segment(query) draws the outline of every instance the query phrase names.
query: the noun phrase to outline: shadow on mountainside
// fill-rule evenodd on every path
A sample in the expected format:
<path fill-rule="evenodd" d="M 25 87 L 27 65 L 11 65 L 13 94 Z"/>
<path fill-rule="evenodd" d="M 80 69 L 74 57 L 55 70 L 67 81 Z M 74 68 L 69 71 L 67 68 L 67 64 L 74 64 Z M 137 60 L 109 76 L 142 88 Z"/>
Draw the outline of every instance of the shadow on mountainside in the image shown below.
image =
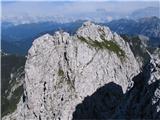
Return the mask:
<path fill-rule="evenodd" d="M 76 107 L 76 109 L 73 114 L 73 120 L 86 119 L 160 119 L 160 109 L 158 112 L 158 107 L 160 104 L 160 97 L 159 99 L 160 93 L 160 80 L 156 80 L 150 84 L 148 84 L 149 79 L 150 80 L 152 72 L 156 72 L 156 70 L 151 71 L 152 68 L 153 70 L 153 66 L 154 65 L 150 64 L 145 66 L 142 72 L 141 72 L 131 80 L 135 81 L 134 82 L 134 86 L 124 94 L 123 94 L 121 86 L 118 85 L 112 82 L 109 83 L 100 88 L 94 93 L 90 96 L 88 96 L 84 99 L 82 103 L 78 104 Z"/>
<path fill-rule="evenodd" d="M 123 97 L 123 92 L 121 86 L 118 85 L 112 82 L 109 83 L 98 89 L 97 90 L 93 95 L 89 96 L 87 96 L 81 104 L 77 105 L 76 110 L 73 114 L 73 119 L 103 119 L 107 117 L 105 116 L 110 116 L 115 112 L 115 108 L 119 105 Z"/>

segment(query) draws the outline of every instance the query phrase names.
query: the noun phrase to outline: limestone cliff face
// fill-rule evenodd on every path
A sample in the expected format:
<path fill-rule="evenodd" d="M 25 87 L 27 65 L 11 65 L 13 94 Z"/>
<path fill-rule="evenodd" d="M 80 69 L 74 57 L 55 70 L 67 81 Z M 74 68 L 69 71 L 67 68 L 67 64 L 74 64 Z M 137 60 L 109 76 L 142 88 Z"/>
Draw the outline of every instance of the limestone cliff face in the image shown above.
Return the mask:
<path fill-rule="evenodd" d="M 48 34 L 45 35 L 39 38 L 34 41 L 32 46 L 29 51 L 25 67 L 25 82 L 24 87 L 25 91 L 18 105 L 17 109 L 14 113 L 3 118 L 4 119 L 31 120 L 50 120 L 54 119 L 65 120 L 69 120 L 73 118 L 73 113 L 75 110 L 77 105 L 83 101 L 85 97 L 92 95 L 97 89 L 103 86 L 108 83 L 113 82 L 118 85 L 122 87 L 123 93 L 125 93 L 128 87 L 132 85 L 131 79 L 139 73 L 139 66 L 127 42 L 124 41 L 120 36 L 115 33 L 112 33 L 109 28 L 97 25 L 90 22 L 85 22 L 82 27 L 78 29 L 77 33 L 73 36 L 71 36 L 67 33 L 62 31 L 56 32 L 53 36 Z"/>

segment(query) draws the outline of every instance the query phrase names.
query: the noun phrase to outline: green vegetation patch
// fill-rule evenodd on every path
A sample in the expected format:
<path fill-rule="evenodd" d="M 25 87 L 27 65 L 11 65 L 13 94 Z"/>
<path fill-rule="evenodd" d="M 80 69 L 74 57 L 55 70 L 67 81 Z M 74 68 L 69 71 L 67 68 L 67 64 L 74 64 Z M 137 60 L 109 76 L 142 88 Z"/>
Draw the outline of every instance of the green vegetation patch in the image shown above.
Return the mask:
<path fill-rule="evenodd" d="M 22 97 L 23 91 L 23 86 L 17 88 L 12 94 L 11 99 L 7 99 L 7 97 L 11 91 L 12 87 L 17 84 L 18 81 L 16 81 L 16 75 L 18 78 L 18 73 L 22 73 L 24 71 L 24 67 L 26 59 L 25 56 L 11 55 L 3 55 L 2 53 L 1 60 L 1 70 L 2 68 L 1 75 L 1 106 L 1 111 L 2 117 L 7 114 L 10 113 L 14 112 L 16 109 L 18 101 L 19 102 L 21 95 Z M 10 74 L 13 73 L 14 73 L 14 76 L 11 81 Z M 7 91 L 9 92 L 6 92 Z"/>
<path fill-rule="evenodd" d="M 115 42 L 106 40 L 102 35 L 101 38 L 101 39 L 104 41 L 100 42 L 96 40 L 94 41 L 90 39 L 92 38 L 85 39 L 85 38 L 81 36 L 82 37 L 79 37 L 77 38 L 83 42 L 87 43 L 89 46 L 100 49 L 107 49 L 117 54 L 117 56 L 121 57 L 125 57 L 125 53 Z"/>
<path fill-rule="evenodd" d="M 64 76 L 64 71 L 61 69 L 58 70 L 58 75 L 62 77 Z"/>
<path fill-rule="evenodd" d="M 19 103 L 21 96 L 22 95 L 24 90 L 23 91 L 23 86 L 24 85 L 20 86 L 14 91 L 12 96 L 10 100 L 9 101 L 6 97 L 2 96 L 2 106 L 6 106 L 4 107 L 2 107 L 2 116 L 4 116 L 10 113 L 13 113 L 17 108 L 17 104 Z"/>

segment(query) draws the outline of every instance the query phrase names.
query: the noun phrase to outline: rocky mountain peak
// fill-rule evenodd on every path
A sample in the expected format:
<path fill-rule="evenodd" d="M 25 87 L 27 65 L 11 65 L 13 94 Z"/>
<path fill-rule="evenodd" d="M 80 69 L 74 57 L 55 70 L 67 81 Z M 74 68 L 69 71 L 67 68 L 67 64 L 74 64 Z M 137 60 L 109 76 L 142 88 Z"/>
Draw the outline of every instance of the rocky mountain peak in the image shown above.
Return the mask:
<path fill-rule="evenodd" d="M 105 39 L 110 40 L 114 39 L 113 38 L 113 35 L 109 28 L 107 27 L 102 26 L 98 25 L 95 24 L 89 21 L 86 22 L 78 29 L 77 34 L 79 37 L 81 36 L 85 38 L 89 38 L 88 37 L 92 39 L 92 40 L 96 40 L 101 42 L 102 41 Z"/>
<path fill-rule="evenodd" d="M 92 22 L 86 22 L 78 30 L 74 36 L 72 36 L 67 33 L 62 31 L 58 31 L 53 35 L 46 34 L 38 38 L 34 41 L 32 46 L 28 52 L 27 60 L 25 66 L 25 80 L 24 87 L 25 91 L 23 96 L 17 107 L 17 110 L 12 114 L 8 116 L 4 117 L 4 119 L 37 119 L 41 120 L 50 119 L 54 119 L 65 120 L 73 118 L 73 113 L 76 109 L 76 106 L 84 100 L 87 96 L 91 96 L 98 89 L 111 82 L 119 86 L 124 94 L 127 90 L 128 86 L 132 85 L 132 78 L 139 73 L 140 69 L 138 64 L 127 42 L 125 42 L 118 34 L 110 32 L 109 28 L 91 23 Z"/>

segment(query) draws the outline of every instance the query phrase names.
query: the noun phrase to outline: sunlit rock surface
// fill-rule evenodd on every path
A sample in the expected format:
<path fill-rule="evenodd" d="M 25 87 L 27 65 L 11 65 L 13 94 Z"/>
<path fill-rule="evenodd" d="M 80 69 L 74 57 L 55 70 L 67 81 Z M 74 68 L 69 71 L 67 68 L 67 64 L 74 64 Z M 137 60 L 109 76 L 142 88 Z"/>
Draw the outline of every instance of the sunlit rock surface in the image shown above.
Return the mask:
<path fill-rule="evenodd" d="M 104 91 L 104 93 L 110 93 L 110 92 L 115 86 L 115 91 L 107 98 L 111 98 L 109 103 L 106 99 L 107 108 L 104 104 L 104 113 L 93 107 L 93 109 L 97 110 L 97 118 L 125 118 L 123 115 L 127 116 L 127 109 L 128 111 L 127 105 L 130 105 L 132 98 L 128 100 L 123 100 L 124 98 L 129 99 L 125 95 L 131 96 L 129 95 L 132 94 L 127 91 L 133 91 L 134 87 L 136 87 L 136 83 L 133 83 L 134 79 L 140 74 L 140 68 L 130 48 L 128 43 L 123 40 L 118 34 L 111 32 L 109 28 L 97 25 L 90 22 L 86 22 L 77 32 L 74 36 L 71 36 L 67 33 L 62 31 L 56 32 L 53 36 L 48 34 L 42 36 L 34 41 L 32 46 L 29 51 L 25 67 L 25 80 L 24 87 L 25 91 L 19 103 L 16 111 L 10 115 L 4 117 L 3 120 L 8 120 L 12 119 L 21 120 L 25 119 L 26 120 L 45 120 L 49 119 L 54 120 L 66 120 L 75 119 L 79 116 L 77 112 L 77 106 L 81 104 L 85 101 L 87 96 L 91 96 L 89 98 L 92 104 L 92 95 L 97 95 L 97 91 L 107 85 L 108 92 Z M 126 103 L 126 108 L 122 108 L 123 112 L 122 116 L 120 116 L 121 112 L 120 106 L 124 104 L 123 101 L 130 101 Z M 93 110 L 91 110 L 91 117 L 95 118 L 92 114 Z M 157 113 L 159 109 L 157 104 Z M 142 79 L 142 82 L 147 82 Z M 112 107 L 115 110 L 111 111 Z M 154 92 L 155 96 L 156 96 L 156 91 Z M 136 91 L 133 95 L 135 94 L 137 95 Z M 115 97 L 111 96 L 115 94 Z M 154 99 L 152 95 L 151 98 Z M 153 100 L 149 101 L 152 102 Z M 83 116 L 83 110 L 82 113 Z"/>

